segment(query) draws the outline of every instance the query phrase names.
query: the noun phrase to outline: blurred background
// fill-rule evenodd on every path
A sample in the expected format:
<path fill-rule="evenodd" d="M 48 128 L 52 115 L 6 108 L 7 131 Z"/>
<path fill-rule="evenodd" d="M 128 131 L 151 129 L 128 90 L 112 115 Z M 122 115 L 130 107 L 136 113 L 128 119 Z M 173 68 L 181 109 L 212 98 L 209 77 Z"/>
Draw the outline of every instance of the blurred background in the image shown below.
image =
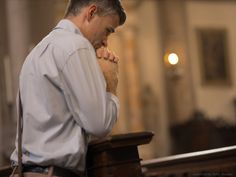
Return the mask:
<path fill-rule="evenodd" d="M 119 119 L 113 131 L 114 134 L 142 131 L 154 131 L 155 136 L 151 144 L 139 147 L 142 159 L 148 159 L 189 152 L 222 147 L 236 144 L 236 20 L 236 0 L 122 0 L 128 16 L 126 24 L 110 37 L 109 46 L 120 58 L 118 95 L 120 100 L 121 110 Z M 14 147 L 16 128 L 16 117 L 15 98 L 17 93 L 19 72 L 22 64 L 29 51 L 54 27 L 63 16 L 68 0 L 0 0 L 0 165 L 9 164 L 9 157 Z"/>

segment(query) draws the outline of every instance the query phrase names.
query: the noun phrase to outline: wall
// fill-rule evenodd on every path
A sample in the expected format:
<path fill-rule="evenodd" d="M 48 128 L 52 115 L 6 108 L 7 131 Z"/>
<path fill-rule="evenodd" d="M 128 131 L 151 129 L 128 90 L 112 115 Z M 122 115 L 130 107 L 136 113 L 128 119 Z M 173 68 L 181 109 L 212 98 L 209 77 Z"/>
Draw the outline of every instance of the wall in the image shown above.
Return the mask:
<path fill-rule="evenodd" d="M 234 122 L 235 124 L 236 118 L 235 112 L 233 105 L 233 100 L 236 94 L 236 85 L 235 87 L 236 79 L 236 53 L 234 48 L 236 45 L 236 26 L 235 22 L 236 12 L 236 5 L 235 1 L 186 1 L 187 9 L 188 25 L 190 52 L 192 63 L 192 71 L 194 83 L 194 90 L 196 99 L 197 109 L 204 111 L 209 117 L 215 118 L 219 116 L 223 116 L 228 122 Z M 198 47 L 198 43 L 196 35 L 196 28 L 210 28 L 225 28 L 228 32 L 228 47 L 229 64 L 229 69 L 231 74 L 232 82 L 231 86 L 209 86 L 201 84 L 200 67 L 200 56 Z"/>

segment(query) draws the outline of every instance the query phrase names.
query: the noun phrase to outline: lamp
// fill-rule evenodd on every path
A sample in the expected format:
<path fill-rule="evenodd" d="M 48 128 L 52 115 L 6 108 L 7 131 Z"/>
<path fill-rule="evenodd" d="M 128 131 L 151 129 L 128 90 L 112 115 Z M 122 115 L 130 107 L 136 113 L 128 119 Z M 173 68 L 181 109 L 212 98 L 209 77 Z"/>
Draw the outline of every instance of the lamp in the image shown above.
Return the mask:
<path fill-rule="evenodd" d="M 181 71 L 179 67 L 179 58 L 177 54 L 175 53 L 166 53 L 164 57 L 164 61 L 167 68 L 167 73 L 169 78 L 170 77 L 172 79 L 179 79 L 181 76 Z"/>

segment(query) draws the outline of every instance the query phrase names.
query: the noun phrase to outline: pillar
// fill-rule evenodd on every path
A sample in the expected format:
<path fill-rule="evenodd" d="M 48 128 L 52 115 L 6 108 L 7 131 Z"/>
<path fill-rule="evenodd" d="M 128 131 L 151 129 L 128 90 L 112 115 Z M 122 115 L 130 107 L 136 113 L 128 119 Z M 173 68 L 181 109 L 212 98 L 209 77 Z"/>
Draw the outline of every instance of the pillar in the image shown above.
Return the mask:
<path fill-rule="evenodd" d="M 127 16 L 128 16 L 126 23 L 123 28 L 122 30 L 122 34 L 121 39 L 122 37 L 123 54 L 124 52 L 123 64 L 125 75 L 124 84 L 126 88 L 126 98 L 127 96 L 126 102 L 127 108 L 128 106 L 126 117 L 129 131 L 141 131 L 144 129 L 142 117 L 141 97 L 141 93 L 140 74 L 137 56 L 137 43 L 136 39 L 137 35 L 137 21 L 138 21 L 136 12 L 137 8 L 140 3 L 140 1 L 130 1 L 126 0 L 128 1 L 124 1 L 124 6 L 127 12 Z"/>
<path fill-rule="evenodd" d="M 191 78 L 190 61 L 188 53 L 187 42 L 187 34 L 186 13 L 185 0 L 159 0 L 159 12 L 162 16 L 162 21 L 160 25 L 162 32 L 163 54 L 163 58 L 166 53 L 176 53 L 179 57 L 180 62 L 178 64 L 175 69 L 179 72 L 173 74 L 173 72 L 167 66 L 165 71 L 166 75 L 166 82 L 168 93 L 167 95 L 168 99 L 169 111 L 170 115 L 169 115 L 171 123 L 177 123 L 185 121 L 192 113 L 194 109 L 195 105 L 194 97 Z"/>

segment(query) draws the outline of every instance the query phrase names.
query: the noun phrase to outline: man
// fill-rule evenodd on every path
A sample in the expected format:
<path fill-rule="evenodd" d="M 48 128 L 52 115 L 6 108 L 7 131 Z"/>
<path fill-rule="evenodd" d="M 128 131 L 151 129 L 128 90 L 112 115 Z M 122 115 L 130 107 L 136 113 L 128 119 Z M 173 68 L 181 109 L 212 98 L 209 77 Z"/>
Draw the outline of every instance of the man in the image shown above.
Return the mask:
<path fill-rule="evenodd" d="M 85 160 L 88 143 L 90 136 L 103 137 L 109 133 L 117 119 L 119 106 L 117 96 L 116 98 L 118 63 L 118 57 L 107 49 L 107 40 L 109 35 L 114 32 L 116 28 L 124 23 L 126 19 L 126 15 L 121 5 L 119 0 L 71 0 L 68 5 L 65 18 L 59 22 L 57 26 L 33 49 L 26 59 L 21 70 L 19 85 L 19 93 L 21 102 L 17 107 L 22 107 L 23 111 L 22 154 L 23 172 L 26 177 L 37 176 L 51 176 L 68 177 L 81 176 L 85 170 Z M 11 157 L 14 166 L 17 166 L 18 162 L 17 156 L 18 152 L 16 148 Z"/>

